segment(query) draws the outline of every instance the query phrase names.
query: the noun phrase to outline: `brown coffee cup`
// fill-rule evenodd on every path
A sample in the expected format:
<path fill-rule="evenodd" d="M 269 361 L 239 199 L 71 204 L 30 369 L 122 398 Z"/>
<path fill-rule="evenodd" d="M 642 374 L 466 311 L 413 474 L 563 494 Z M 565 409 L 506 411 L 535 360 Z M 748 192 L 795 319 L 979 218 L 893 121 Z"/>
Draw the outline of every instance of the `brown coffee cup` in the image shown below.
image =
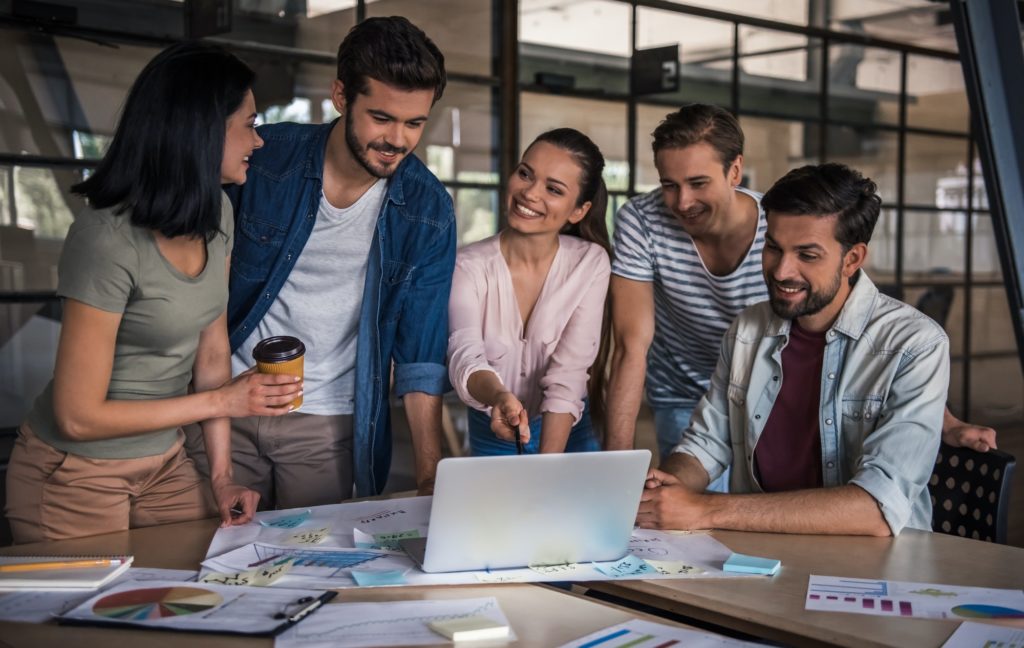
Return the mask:
<path fill-rule="evenodd" d="M 253 350 L 253 357 L 256 362 L 258 372 L 264 374 L 282 374 L 303 377 L 305 348 L 303 343 L 297 338 L 290 336 L 273 336 L 261 340 Z M 292 409 L 298 409 L 304 401 L 301 394 L 291 403 Z"/>

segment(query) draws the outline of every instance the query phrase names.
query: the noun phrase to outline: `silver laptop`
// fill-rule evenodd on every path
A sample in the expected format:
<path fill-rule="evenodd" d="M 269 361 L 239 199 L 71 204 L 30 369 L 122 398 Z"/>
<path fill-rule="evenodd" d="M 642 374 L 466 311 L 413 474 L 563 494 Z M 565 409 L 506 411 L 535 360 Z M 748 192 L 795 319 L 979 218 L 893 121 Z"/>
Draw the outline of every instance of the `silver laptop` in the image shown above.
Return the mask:
<path fill-rule="evenodd" d="M 652 454 L 647 450 L 617 451 L 444 459 L 439 462 L 427 538 L 401 540 L 402 548 L 427 572 L 447 572 L 615 560 L 625 556 Z"/>

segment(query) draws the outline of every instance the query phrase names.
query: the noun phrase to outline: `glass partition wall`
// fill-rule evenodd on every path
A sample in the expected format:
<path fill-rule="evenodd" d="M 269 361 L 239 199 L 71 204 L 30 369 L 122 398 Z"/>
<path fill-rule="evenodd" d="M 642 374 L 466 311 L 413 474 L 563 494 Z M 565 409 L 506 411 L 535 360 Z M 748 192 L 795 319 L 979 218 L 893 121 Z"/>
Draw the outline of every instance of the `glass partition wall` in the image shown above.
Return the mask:
<path fill-rule="evenodd" d="M 919 308 L 944 325 L 951 339 L 952 360 L 949 405 L 960 416 L 997 426 L 1024 417 L 1024 383 L 1008 312 L 980 168 L 974 158 L 968 106 L 953 32 L 941 5 L 924 0 L 792 2 L 647 1 L 581 0 L 577 2 L 519 1 L 521 109 L 519 123 L 524 140 L 558 117 L 592 131 L 617 162 L 616 174 L 627 179 L 624 196 L 653 189 L 659 183 L 650 148 L 650 133 L 665 114 L 687 102 L 717 103 L 737 113 L 746 136 L 744 185 L 762 192 L 789 169 L 804 164 L 835 160 L 857 168 L 877 182 L 885 205 L 871 244 L 866 269 L 882 290 Z M 670 93 L 630 96 L 629 64 L 632 51 L 667 45 L 679 47 L 679 90 Z M 605 123 L 614 114 L 626 114 L 616 132 L 609 133 Z"/>
<path fill-rule="evenodd" d="M 712 102 L 737 113 L 747 135 L 744 184 L 762 192 L 791 167 L 833 159 L 857 167 L 878 182 L 885 204 L 871 247 L 867 270 L 885 291 L 921 308 L 944 325 L 951 338 L 953 369 L 949 400 L 954 413 L 993 425 L 1024 415 L 1024 387 L 1002 285 L 984 187 L 972 146 L 967 102 L 951 29 L 941 16 L 941 5 L 923 0 L 775 2 L 771 1 L 561 0 L 234 0 L 231 31 L 214 37 L 246 59 L 259 73 L 256 95 L 261 121 L 327 122 L 335 116 L 328 100 L 336 47 L 349 28 L 369 16 L 405 15 L 424 29 L 445 53 L 451 80 L 416 152 L 447 186 L 455 201 L 460 245 L 494 234 L 503 219 L 501 169 L 516 161 L 519 151 L 501 149 L 499 132 L 514 123 L 519 150 L 545 129 L 568 124 L 589 133 L 607 155 L 606 179 L 611 195 L 608 218 L 630 196 L 658 185 L 650 149 L 650 133 L 664 115 L 686 101 Z M 62 238 L 81 203 L 67 189 L 91 169 L 106 147 L 128 86 L 156 49 L 183 37 L 183 3 L 175 0 L 134 0 L 127 12 L 129 0 L 75 1 L 79 24 L 42 32 L 14 19 L 0 2 L 0 294 L 5 323 L 0 331 L 0 427 L 17 424 L 37 389 L 33 354 L 15 353 L 25 339 L 52 341 L 53 308 L 39 306 L 52 298 Z M 630 95 L 629 70 L 633 50 L 679 45 L 679 90 L 642 96 Z M 512 69 L 518 90 L 515 101 L 502 101 L 502 73 Z M 511 62 L 501 42 L 517 34 L 518 52 Z M 502 24 L 511 6 L 518 15 L 517 25 Z M 29 317 L 22 301 L 43 315 Z"/>

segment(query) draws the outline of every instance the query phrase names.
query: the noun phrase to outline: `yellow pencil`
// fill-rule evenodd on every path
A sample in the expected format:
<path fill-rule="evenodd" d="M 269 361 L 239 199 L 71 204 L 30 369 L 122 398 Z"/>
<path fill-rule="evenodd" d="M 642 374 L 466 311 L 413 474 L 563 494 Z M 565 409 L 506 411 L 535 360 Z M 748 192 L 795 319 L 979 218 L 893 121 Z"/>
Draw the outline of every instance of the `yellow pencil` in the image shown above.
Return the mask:
<path fill-rule="evenodd" d="M 43 570 L 84 568 L 97 567 L 107 567 L 116 565 L 120 565 L 124 561 L 121 559 L 82 559 L 80 560 L 52 561 L 44 562 L 23 563 L 0 565 L 0 573 L 18 572 Z"/>

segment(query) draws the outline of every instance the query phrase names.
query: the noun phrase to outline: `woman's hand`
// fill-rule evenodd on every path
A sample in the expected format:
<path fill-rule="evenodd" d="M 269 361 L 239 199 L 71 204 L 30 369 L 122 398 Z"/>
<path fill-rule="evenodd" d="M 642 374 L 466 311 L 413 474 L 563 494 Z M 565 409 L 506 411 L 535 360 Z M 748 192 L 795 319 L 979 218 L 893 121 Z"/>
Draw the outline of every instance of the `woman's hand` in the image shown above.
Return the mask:
<path fill-rule="evenodd" d="M 229 478 L 214 479 L 211 484 L 213 493 L 222 522 L 221 527 L 244 524 L 252 521 L 260 498 L 259 493 L 237 484 Z"/>
<path fill-rule="evenodd" d="M 252 416 L 281 416 L 293 410 L 290 403 L 302 394 L 303 382 L 301 378 L 295 376 L 279 374 L 263 374 L 256 372 L 256 368 L 251 368 L 224 384 L 217 390 L 221 403 L 221 416 L 236 418 Z"/>
<path fill-rule="evenodd" d="M 521 443 L 527 444 L 530 440 L 529 418 L 521 402 L 510 392 L 505 391 L 498 394 L 491 413 L 491 430 L 500 439 L 511 442 L 516 441 L 516 431 L 519 431 Z"/>

